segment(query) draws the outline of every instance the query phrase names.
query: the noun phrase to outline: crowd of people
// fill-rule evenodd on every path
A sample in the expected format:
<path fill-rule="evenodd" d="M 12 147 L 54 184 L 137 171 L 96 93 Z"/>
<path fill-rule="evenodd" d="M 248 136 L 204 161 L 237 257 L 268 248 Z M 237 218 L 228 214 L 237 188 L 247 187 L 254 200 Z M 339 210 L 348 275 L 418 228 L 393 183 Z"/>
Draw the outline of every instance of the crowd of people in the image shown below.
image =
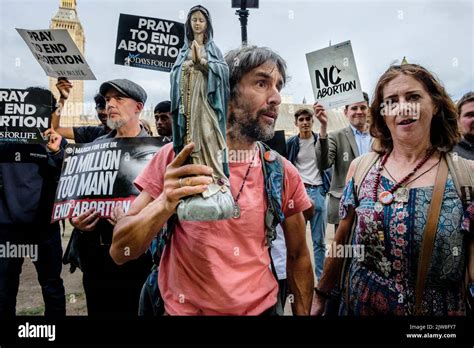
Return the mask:
<path fill-rule="evenodd" d="M 296 110 L 293 118 L 299 134 L 286 140 L 287 159 L 263 144 L 272 138 L 287 77 L 286 61 L 270 48 L 246 46 L 229 51 L 223 56 L 213 41 L 211 16 L 202 5 L 188 11 L 185 45 L 171 74 L 170 100 L 159 102 L 154 109 L 155 125 L 163 145 L 133 182 L 140 192 L 126 213 L 119 204 L 110 219 L 101 218 L 93 208 L 69 220 L 74 229 L 63 256 L 59 223 L 49 223 L 67 139 L 80 143 L 92 143 L 106 139 L 154 136 L 149 124 L 140 117 L 148 96 L 144 88 L 126 78 L 103 82 L 94 98 L 99 126 L 61 127 L 60 117 L 73 85 L 66 78 L 58 79 L 59 102 L 53 98 L 52 128 L 44 134 L 50 138 L 46 146 L 0 143 L 0 244 L 38 244 L 38 257 L 34 261 L 45 304 L 45 316 L 65 316 L 65 289 L 60 275 L 63 261 L 81 269 L 88 316 L 123 317 L 167 315 L 283 315 L 286 301 L 290 303 L 293 315 L 372 315 L 466 315 L 474 288 L 474 92 L 468 92 L 455 104 L 439 80 L 423 66 L 409 63 L 391 66 L 378 78 L 371 102 L 366 92 L 360 101 L 343 107 L 349 126 L 327 133 L 328 117 L 324 106 L 317 102 L 313 106 Z M 206 221 L 189 221 L 176 219 L 178 206 L 186 199 L 203 193 L 233 198 L 232 218 Z M 0 262 L 0 317 L 14 316 L 23 257 L 1 257 Z M 327 249 L 326 224 L 336 225 L 332 249 L 344 248 L 342 254 Z M 211 160 L 221 152 L 247 154 L 242 158 L 216 163 Z M 306 238 L 306 222 L 310 223 L 314 260 L 313 268 Z M 347 247 L 361 246 L 363 253 L 354 258 Z M 179 82 L 186 78 L 193 82 L 184 87 Z M 52 91 L 42 90 L 49 99 Z M 189 114 L 202 116 L 198 119 L 189 118 Z M 318 121 L 319 133 L 313 131 Z"/>

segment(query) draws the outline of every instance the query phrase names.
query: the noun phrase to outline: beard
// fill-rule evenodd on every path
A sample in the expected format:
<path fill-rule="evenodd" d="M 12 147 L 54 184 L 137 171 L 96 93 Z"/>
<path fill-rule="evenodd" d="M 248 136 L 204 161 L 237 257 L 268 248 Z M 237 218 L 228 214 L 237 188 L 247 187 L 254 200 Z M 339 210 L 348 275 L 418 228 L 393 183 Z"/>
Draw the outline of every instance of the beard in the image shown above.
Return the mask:
<path fill-rule="evenodd" d="M 107 116 L 105 117 L 100 116 L 99 119 L 100 123 L 104 126 L 107 126 L 108 117 Z"/>
<path fill-rule="evenodd" d="M 109 118 L 107 120 L 107 125 L 110 129 L 114 130 L 122 127 L 127 123 L 126 121 L 121 119 L 117 120 L 113 120 Z"/>
<path fill-rule="evenodd" d="M 271 112 L 277 114 L 278 112 L 277 107 L 270 107 L 258 110 L 256 113 L 251 112 L 248 107 L 241 105 L 236 105 L 237 110 L 229 114 L 229 121 L 230 125 L 236 125 L 240 135 L 251 141 L 267 141 L 273 138 L 276 118 L 272 124 L 265 123 L 262 118 L 264 113 Z"/>

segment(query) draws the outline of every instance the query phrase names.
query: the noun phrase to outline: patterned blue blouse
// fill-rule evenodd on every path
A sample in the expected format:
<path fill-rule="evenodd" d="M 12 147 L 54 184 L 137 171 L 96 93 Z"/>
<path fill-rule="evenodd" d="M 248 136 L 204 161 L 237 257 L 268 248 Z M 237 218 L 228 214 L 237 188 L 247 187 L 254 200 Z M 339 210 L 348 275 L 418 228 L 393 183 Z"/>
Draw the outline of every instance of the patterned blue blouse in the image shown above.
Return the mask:
<path fill-rule="evenodd" d="M 354 180 L 348 183 L 341 198 L 339 214 L 342 219 L 346 218 L 350 206 L 355 207 L 357 223 L 352 243 L 364 251 L 362 257 L 351 259 L 348 270 L 349 276 L 344 286 L 348 291 L 348 305 L 344 294 L 340 309 L 340 315 L 414 315 L 415 288 L 420 249 L 429 206 L 433 192 L 433 187 L 422 187 L 410 189 L 408 203 L 393 202 L 383 208 L 383 232 L 379 233 L 374 219 L 373 184 L 377 173 L 375 165 L 362 182 L 358 198 L 356 198 Z M 422 303 L 422 315 L 465 315 L 466 310 L 464 298 L 466 262 L 466 237 L 470 229 L 470 224 L 474 217 L 474 208 L 473 203 L 464 211 L 452 179 L 449 174 L 444 194 L 433 252 Z M 378 193 L 391 188 L 396 184 L 382 175 Z"/>

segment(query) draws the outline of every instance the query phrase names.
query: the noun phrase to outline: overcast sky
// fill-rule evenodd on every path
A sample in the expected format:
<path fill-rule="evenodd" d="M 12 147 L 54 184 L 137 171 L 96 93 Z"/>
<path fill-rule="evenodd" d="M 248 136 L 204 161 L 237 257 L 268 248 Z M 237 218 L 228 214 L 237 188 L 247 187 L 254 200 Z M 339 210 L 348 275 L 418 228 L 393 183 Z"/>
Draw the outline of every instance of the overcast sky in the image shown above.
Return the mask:
<path fill-rule="evenodd" d="M 249 43 L 269 47 L 277 51 L 287 62 L 291 79 L 282 93 L 292 97 L 294 102 L 301 102 L 304 96 L 311 103 L 314 99 L 305 54 L 342 41 L 351 40 L 362 87 L 371 96 L 378 77 L 394 62 L 399 63 L 402 57 L 406 56 L 409 62 L 423 65 L 438 75 L 452 97 L 456 99 L 466 92 L 474 89 L 474 0 L 434 1 L 413 0 L 407 1 L 363 1 L 359 0 L 331 1 L 308 0 L 304 1 L 282 0 L 260 0 L 260 8 L 250 10 L 248 29 Z M 114 58 L 118 18 L 120 13 L 148 16 L 183 22 L 190 7 L 199 3 L 208 8 L 213 20 L 214 40 L 223 53 L 240 45 L 240 25 L 230 0 L 126 0 L 78 0 L 77 12 L 85 31 L 86 41 L 86 58 L 98 81 L 85 81 L 85 101 L 91 101 L 101 82 L 117 78 L 128 78 L 142 85 L 148 93 L 148 108 L 157 102 L 169 98 L 169 73 L 115 65 Z M 24 88 L 34 85 L 48 86 L 45 74 L 15 29 L 20 28 L 35 30 L 49 28 L 50 20 L 58 10 L 60 0 L 0 0 L 0 88 Z M 21 62 L 20 66 L 16 66 L 17 57 Z"/>

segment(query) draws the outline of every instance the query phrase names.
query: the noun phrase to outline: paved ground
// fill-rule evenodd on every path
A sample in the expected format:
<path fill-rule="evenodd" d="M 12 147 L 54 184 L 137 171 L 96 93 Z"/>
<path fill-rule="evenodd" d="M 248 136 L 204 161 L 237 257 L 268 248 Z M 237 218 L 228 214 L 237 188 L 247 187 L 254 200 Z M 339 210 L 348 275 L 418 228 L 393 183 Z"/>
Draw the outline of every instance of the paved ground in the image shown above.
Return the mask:
<path fill-rule="evenodd" d="M 17 315 L 44 315 L 44 304 L 41 293 L 41 288 L 37 280 L 36 271 L 33 264 L 30 259 L 25 259 L 20 282 L 20 287 L 17 299 Z M 62 275 L 66 292 L 66 307 L 67 315 L 87 315 L 86 303 L 82 283 L 82 271 L 76 270 L 72 275 L 69 271 L 69 266 L 63 266 Z M 71 226 L 67 224 L 66 230 L 62 240 L 63 250 L 65 250 L 71 231 Z M 311 256 L 312 262 L 314 266 L 314 259 L 312 251 L 312 244 L 309 226 L 308 223 L 307 230 L 307 241 Z M 333 225 L 328 225 L 328 229 L 326 235 L 326 239 L 327 243 L 331 243 L 334 233 Z M 291 315 L 291 306 L 287 303 L 284 314 Z"/>
<path fill-rule="evenodd" d="M 25 259 L 20 281 L 20 287 L 17 299 L 17 315 L 44 315 L 44 304 L 41 292 L 41 288 L 38 282 L 35 268 L 30 259 Z M 66 309 L 67 315 L 87 315 L 86 303 L 82 283 L 82 271 L 76 270 L 72 275 L 69 271 L 69 265 L 63 265 L 62 274 L 62 278 L 64 283 L 66 294 Z M 62 239 L 63 251 L 65 250 L 69 239 L 72 227 L 66 222 L 66 230 Z"/>

